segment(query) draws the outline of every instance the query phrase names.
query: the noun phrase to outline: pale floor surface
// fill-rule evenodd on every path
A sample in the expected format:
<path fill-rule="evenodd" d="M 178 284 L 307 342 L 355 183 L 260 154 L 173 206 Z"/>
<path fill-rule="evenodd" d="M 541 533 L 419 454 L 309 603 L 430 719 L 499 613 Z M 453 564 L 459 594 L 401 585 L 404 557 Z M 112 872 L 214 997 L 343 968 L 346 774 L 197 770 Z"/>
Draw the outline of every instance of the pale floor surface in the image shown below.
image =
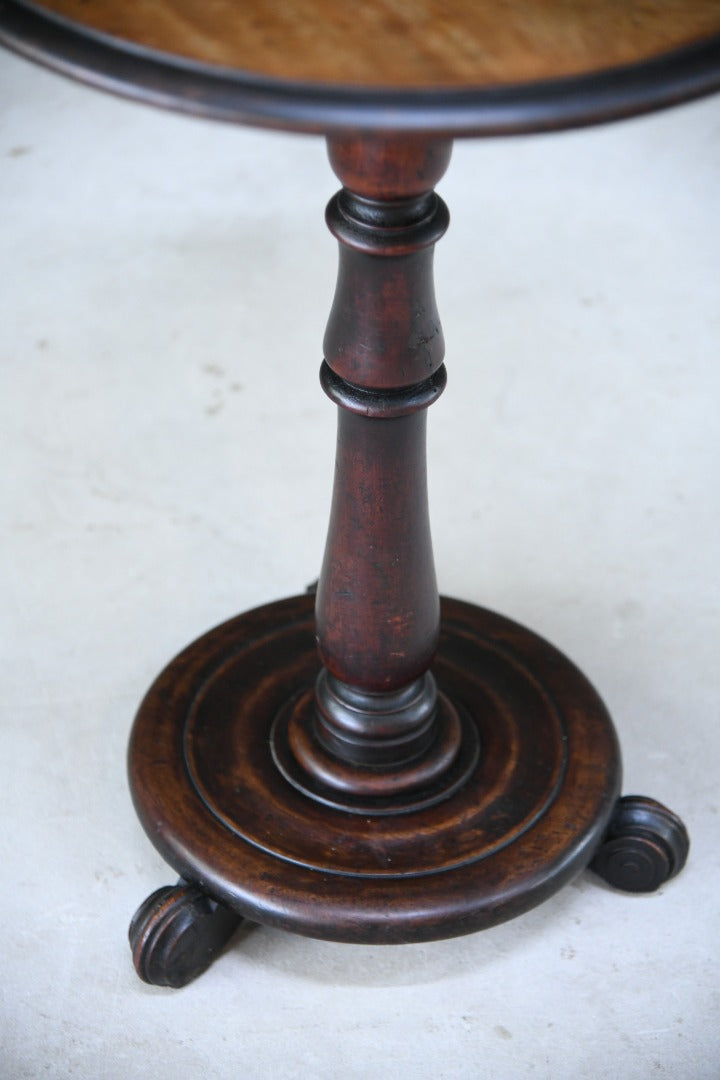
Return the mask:
<path fill-rule="evenodd" d="M 334 945 L 261 929 L 249 931 L 200 981 L 178 993 L 145 987 L 133 975 L 125 935 L 129 916 L 151 889 L 174 880 L 135 821 L 124 776 L 125 741 L 135 707 L 156 672 L 187 641 L 235 612 L 299 590 L 317 573 L 328 515 L 335 413 L 317 386 L 321 338 L 334 284 L 335 250 L 321 213 L 335 186 L 321 141 L 199 123 L 103 97 L 4 54 L 0 58 L 0 392 L 2 575 L 2 1052 L 2 1077 L 155 1078 L 527 1078 L 716 1080 L 720 1075 L 718 696 L 720 506 L 718 396 L 720 389 L 720 98 L 661 115 L 582 133 L 459 145 L 442 189 L 454 221 L 437 254 L 438 295 L 448 344 L 449 389 L 430 418 L 432 515 L 441 589 L 504 611 L 542 633 L 578 662 L 603 693 L 623 740 L 627 791 L 651 794 L 681 812 L 692 834 L 692 855 L 684 874 L 648 899 L 615 894 L 586 875 L 527 917 L 467 939 L 383 949 Z"/>

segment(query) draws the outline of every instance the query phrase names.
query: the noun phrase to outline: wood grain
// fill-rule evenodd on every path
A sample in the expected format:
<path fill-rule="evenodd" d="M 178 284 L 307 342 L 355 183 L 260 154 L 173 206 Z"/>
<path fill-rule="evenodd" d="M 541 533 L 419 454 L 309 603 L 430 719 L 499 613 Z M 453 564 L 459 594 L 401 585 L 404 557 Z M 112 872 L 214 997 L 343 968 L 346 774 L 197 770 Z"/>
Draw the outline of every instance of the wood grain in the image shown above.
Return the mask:
<path fill-rule="evenodd" d="M 147 694 L 134 724 L 129 757 L 130 783 L 137 812 L 150 840 L 186 883 L 198 883 L 211 898 L 252 921 L 315 937 L 358 943 L 405 943 L 468 934 L 521 914 L 550 896 L 588 865 L 603 838 L 619 792 L 620 756 L 612 723 L 600 699 L 579 670 L 548 643 L 509 620 L 469 604 L 443 599 L 440 642 L 433 668 L 443 694 L 461 704 L 468 723 L 476 728 L 482 753 L 464 786 L 439 803 L 394 815 L 348 813 L 308 797 L 286 782 L 273 761 L 269 735 L 278 710 L 303 687 L 310 694 L 318 669 L 312 597 L 300 595 L 244 614 L 199 638 L 167 667 Z M 136 958 L 145 978 L 159 959 L 136 944 Z M 153 921 L 161 934 L 184 932 L 187 912 L 180 909 L 177 924 Z M 151 899 L 140 910 L 133 937 L 137 942 L 146 930 Z"/>
<path fill-rule="evenodd" d="M 211 65 L 236 68 L 262 77 L 343 86 L 426 88 L 492 87 L 586 74 L 646 60 L 720 32 L 720 1 L 714 0 L 524 0 L 375 0 L 359 4 L 345 0 L 295 0 L 282 4 L 259 0 L 92 0 L 43 0 L 39 7 L 139 45 Z"/>

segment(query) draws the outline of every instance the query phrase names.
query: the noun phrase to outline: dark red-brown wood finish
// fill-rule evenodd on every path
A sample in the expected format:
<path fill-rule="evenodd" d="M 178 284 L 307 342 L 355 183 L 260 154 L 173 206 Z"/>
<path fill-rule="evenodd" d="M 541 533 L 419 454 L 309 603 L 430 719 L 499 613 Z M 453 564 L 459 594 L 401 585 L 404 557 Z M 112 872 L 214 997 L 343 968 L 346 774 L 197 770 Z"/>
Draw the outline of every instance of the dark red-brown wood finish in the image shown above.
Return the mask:
<path fill-rule="evenodd" d="M 457 59 L 462 57 L 463 24 L 446 33 L 443 52 L 452 77 L 434 85 L 420 45 L 417 55 L 418 76 L 413 86 L 395 75 L 410 38 L 427 33 L 427 3 L 414 19 L 413 4 L 365 3 L 379 9 L 374 37 L 364 43 L 372 61 L 382 49 L 385 59 L 377 77 L 356 78 L 337 64 L 337 37 L 328 41 L 325 62 L 312 78 L 286 75 L 296 66 L 297 45 L 284 24 L 295 5 L 233 4 L 234 32 L 254 37 L 270 17 L 264 44 L 274 46 L 271 65 L 252 69 L 206 52 L 207 25 L 195 36 L 192 31 L 204 8 L 222 17 L 224 4 L 177 0 L 168 7 L 188 7 L 187 18 L 166 17 L 164 30 L 154 33 L 165 0 L 133 6 L 122 0 L 49 0 L 29 4 L 26 0 L 0 0 L 0 40 L 20 53 L 93 86 L 149 104 L 222 121 L 320 134 L 378 130 L 446 136 L 489 136 L 563 129 L 620 119 L 690 100 L 720 88 L 720 11 L 715 0 L 662 0 L 655 4 L 632 0 L 601 12 L 591 0 L 562 5 L 549 0 L 499 5 L 487 1 L 463 4 L 465 19 L 482 19 L 475 29 L 475 51 L 481 61 L 491 59 L 490 71 L 451 73 Z M 339 18 L 339 38 L 346 46 L 362 29 L 356 18 L 347 28 L 348 4 L 317 0 L 313 38 L 323 40 L 323 30 Z M 562 52 L 575 42 L 585 45 L 585 56 L 569 62 Z M 178 52 L 176 36 L 168 28 L 190 31 L 190 47 Z M 127 22 L 147 26 L 139 37 L 121 27 Z M 213 28 L 216 39 L 226 43 L 230 36 L 222 26 Z M 631 29 L 632 44 L 622 41 Z"/>
<path fill-rule="evenodd" d="M 210 40 L 200 24 L 208 12 L 194 0 L 170 0 L 138 10 L 107 0 L 88 8 L 74 0 L 47 0 L 55 15 L 20 0 L 0 0 L 0 40 L 26 55 L 103 88 L 213 118 L 324 132 L 341 189 L 328 208 L 327 222 L 341 250 L 337 289 L 325 337 L 321 384 L 338 409 L 336 473 L 328 539 L 316 596 L 297 596 L 236 617 L 194 642 L 160 674 L 138 711 L 129 745 L 129 779 L 135 807 L 149 837 L 182 880 L 150 895 L 133 919 L 130 934 L 136 970 L 149 983 L 180 987 L 206 969 L 243 918 L 330 940 L 386 943 L 420 941 L 476 931 L 520 914 L 549 896 L 588 865 L 617 888 L 648 892 L 680 871 L 688 852 L 688 837 L 680 819 L 650 798 L 620 798 L 620 755 L 613 725 L 596 691 L 568 659 L 532 632 L 482 608 L 438 597 L 428 515 L 425 452 L 426 411 L 445 389 L 444 346 L 432 279 L 433 248 L 448 226 L 448 211 L 434 190 L 450 160 L 451 136 L 536 131 L 619 118 L 699 95 L 720 86 L 720 16 L 706 0 L 668 7 L 676 24 L 644 5 L 616 12 L 629 37 L 604 34 L 607 71 L 578 60 L 575 46 L 596 40 L 592 2 L 561 9 L 550 0 L 529 0 L 507 7 L 496 53 L 480 46 L 473 55 L 500 63 L 502 78 L 465 83 L 456 50 L 434 42 L 436 60 L 452 85 L 412 86 L 412 65 L 424 46 L 417 34 L 403 85 L 384 85 L 393 66 L 393 42 L 383 44 L 391 66 L 377 69 L 377 85 L 341 85 L 318 67 L 315 81 L 292 83 L 276 77 L 292 59 L 278 34 L 262 36 L 266 69 L 259 74 L 186 59 Z M 482 44 L 493 5 L 464 3 L 458 9 Z M 254 32 L 278 10 L 259 3 L 259 24 L 240 6 L 215 5 Z M 183 58 L 169 55 L 181 8 L 190 37 Z M 569 32 L 527 36 L 538 15 Z M 158 28 L 169 35 L 161 53 L 145 47 Z M 372 41 L 364 58 L 375 72 Z M 91 29 L 72 21 L 86 13 Z"/>
<path fill-rule="evenodd" d="M 230 912 L 307 935 L 352 942 L 409 942 L 467 933 L 516 916 L 547 897 L 594 860 L 621 887 L 650 889 L 679 869 L 685 855 L 683 826 L 652 828 L 647 813 L 638 837 L 637 820 L 612 834 L 609 859 L 599 854 L 617 806 L 621 760 L 612 724 L 599 696 L 568 660 L 530 631 L 475 606 L 438 598 L 428 517 L 425 456 L 425 415 L 444 387 L 443 340 L 432 283 L 432 247 L 448 226 L 447 211 L 433 189 L 450 161 L 449 141 L 411 137 L 349 136 L 329 139 L 330 160 L 344 187 L 328 207 L 328 224 L 341 245 L 338 283 L 325 340 L 322 386 L 339 408 L 336 476 L 328 540 L 316 597 L 302 596 L 241 615 L 190 646 L 162 675 L 139 710 L 130 747 L 131 786 L 139 816 L 152 840 L 179 874 L 212 896 L 218 931 L 207 909 L 193 921 L 178 915 L 191 905 L 184 884 L 145 903 L 131 930 L 137 969 L 144 978 L 174 985 L 191 978 L 191 924 L 203 938 L 196 971 L 203 970 L 225 935 Z"/>

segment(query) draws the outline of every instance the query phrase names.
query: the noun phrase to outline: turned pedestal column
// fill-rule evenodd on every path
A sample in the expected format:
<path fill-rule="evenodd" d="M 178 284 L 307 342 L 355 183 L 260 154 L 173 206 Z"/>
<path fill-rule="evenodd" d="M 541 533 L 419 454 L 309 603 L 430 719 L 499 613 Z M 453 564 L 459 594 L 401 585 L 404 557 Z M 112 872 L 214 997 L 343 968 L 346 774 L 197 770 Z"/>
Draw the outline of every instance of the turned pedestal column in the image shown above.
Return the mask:
<path fill-rule="evenodd" d="M 471 727 L 464 740 L 457 710 L 438 690 L 429 668 L 439 643 L 440 611 L 429 524 L 425 459 L 426 411 L 445 387 L 444 344 L 432 281 L 433 246 L 448 227 L 448 210 L 433 190 L 451 157 L 449 140 L 358 138 L 330 139 L 330 160 L 344 187 L 330 203 L 326 219 L 341 248 L 336 296 L 324 341 L 323 389 L 339 407 L 335 484 L 326 552 L 317 589 L 316 630 L 322 668 L 312 702 L 306 700 L 287 725 L 287 744 L 276 755 L 285 776 L 310 797 L 350 811 L 392 814 L 440 800 L 461 784 L 477 758 L 477 740 Z"/>

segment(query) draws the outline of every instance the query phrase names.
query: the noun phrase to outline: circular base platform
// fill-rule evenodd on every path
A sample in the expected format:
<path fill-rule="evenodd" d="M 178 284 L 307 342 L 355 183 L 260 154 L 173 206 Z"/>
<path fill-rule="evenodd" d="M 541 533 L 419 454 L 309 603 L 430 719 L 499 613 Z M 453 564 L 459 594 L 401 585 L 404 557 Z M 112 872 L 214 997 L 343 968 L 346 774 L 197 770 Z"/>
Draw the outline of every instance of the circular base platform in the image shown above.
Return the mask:
<path fill-rule="evenodd" d="M 449 784 L 441 801 L 431 792 L 401 813 L 342 810 L 304 792 L 290 765 L 278 768 L 277 730 L 290 710 L 308 700 L 318 674 L 312 597 L 299 596 L 248 612 L 206 634 L 180 654 L 157 679 L 138 712 L 129 748 L 130 783 L 138 814 L 153 843 L 180 875 L 247 918 L 307 935 L 339 941 L 379 943 L 422 941 L 472 932 L 512 917 L 543 901 L 588 864 L 602 840 L 619 793 L 620 756 L 612 723 L 598 695 L 571 662 L 537 635 L 500 616 L 459 601 L 443 599 L 441 641 L 433 669 L 441 694 L 460 715 L 467 743 L 477 748 L 460 784 Z"/>

